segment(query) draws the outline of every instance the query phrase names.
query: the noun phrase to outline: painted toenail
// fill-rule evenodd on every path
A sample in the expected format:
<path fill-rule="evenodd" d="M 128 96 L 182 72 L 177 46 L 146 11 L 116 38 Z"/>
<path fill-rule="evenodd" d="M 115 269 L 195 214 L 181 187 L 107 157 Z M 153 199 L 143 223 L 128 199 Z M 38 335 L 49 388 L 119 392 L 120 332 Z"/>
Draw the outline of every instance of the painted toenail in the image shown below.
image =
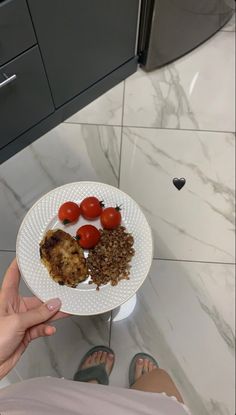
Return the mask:
<path fill-rule="evenodd" d="M 138 363 L 141 364 L 143 363 L 143 359 L 139 358 L 141 359 L 138 359 Z"/>

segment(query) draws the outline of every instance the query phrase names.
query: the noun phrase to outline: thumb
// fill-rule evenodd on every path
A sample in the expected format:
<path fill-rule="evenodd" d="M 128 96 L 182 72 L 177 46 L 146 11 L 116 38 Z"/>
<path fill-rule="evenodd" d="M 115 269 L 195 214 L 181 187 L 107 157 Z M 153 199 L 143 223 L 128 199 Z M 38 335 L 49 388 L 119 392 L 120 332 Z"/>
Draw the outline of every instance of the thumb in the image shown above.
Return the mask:
<path fill-rule="evenodd" d="M 61 301 L 59 298 L 55 298 L 50 300 L 43 304 L 38 307 L 23 313 L 19 313 L 20 320 L 20 324 L 22 328 L 22 329 L 26 330 L 34 326 L 42 323 L 48 320 L 55 314 L 58 312 L 61 306 Z"/>

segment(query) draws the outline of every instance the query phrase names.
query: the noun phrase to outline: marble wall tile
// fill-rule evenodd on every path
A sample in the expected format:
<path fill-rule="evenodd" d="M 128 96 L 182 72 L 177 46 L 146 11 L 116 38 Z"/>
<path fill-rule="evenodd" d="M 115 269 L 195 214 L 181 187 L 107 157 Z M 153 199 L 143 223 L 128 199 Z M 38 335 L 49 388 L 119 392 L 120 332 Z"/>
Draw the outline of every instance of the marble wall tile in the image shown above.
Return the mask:
<path fill-rule="evenodd" d="M 68 124 L 64 123 L 51 131 L 4 163 L 0 167 L 0 218 L 0 249 L 15 249 L 15 242 L 18 229 L 22 219 L 28 210 L 37 199 L 47 192 L 56 187 L 74 181 L 88 180 L 104 182 L 116 186 L 118 182 L 121 131 L 121 127 Z"/>
<path fill-rule="evenodd" d="M 235 131 L 235 52 L 235 33 L 221 31 L 190 53 L 171 64 L 149 73 L 140 70 L 125 81 L 125 93 L 124 126 L 134 126 L 168 128 L 222 131 Z"/>
<path fill-rule="evenodd" d="M 122 122 L 122 114 L 123 96 L 124 82 L 122 82 L 101 96 L 81 110 L 65 121 L 68 122 L 78 123 L 95 124 L 116 125 L 120 126 Z"/>
<path fill-rule="evenodd" d="M 92 317 L 79 317 L 75 316 L 53 323 L 57 329 L 56 334 L 49 338 L 41 338 L 32 342 L 23 355 L 16 367 L 7 380 L 11 383 L 24 379 L 40 376 L 50 376 L 63 377 L 72 379 L 84 354 L 93 346 L 102 344 L 109 345 L 110 322 L 111 313 L 106 313 L 101 315 Z M 16 253 L 0 252 L 0 287 L 5 271 Z M 20 289 L 21 295 L 28 296 L 32 295 L 22 280 Z"/>
<path fill-rule="evenodd" d="M 235 138 L 232 133 L 225 133 L 135 128 L 134 128 L 124 128 L 123 134 L 121 172 L 120 187 L 134 198 L 141 205 L 152 227 L 155 245 L 154 255 L 159 258 L 225 262 L 233 262 L 235 253 L 234 244 L 234 229 L 235 221 L 234 192 Z M 172 182 L 173 177 L 186 178 L 186 185 L 179 192 L 174 186 Z"/>
<path fill-rule="evenodd" d="M 136 352 L 145 351 L 156 357 L 160 366 L 168 371 L 173 378 L 181 392 L 193 415 L 232 415 L 234 411 L 234 399 L 235 383 L 234 379 L 235 331 L 234 309 L 235 299 L 234 289 L 235 285 L 234 265 L 229 265 L 168 261 L 154 261 L 149 277 L 138 292 L 136 298 L 127 303 L 125 313 L 120 309 L 113 313 L 111 344 L 116 353 L 116 365 L 111 377 L 111 385 L 128 386 L 128 368 L 132 357 Z M 129 308 L 131 313 L 128 317 Z"/>

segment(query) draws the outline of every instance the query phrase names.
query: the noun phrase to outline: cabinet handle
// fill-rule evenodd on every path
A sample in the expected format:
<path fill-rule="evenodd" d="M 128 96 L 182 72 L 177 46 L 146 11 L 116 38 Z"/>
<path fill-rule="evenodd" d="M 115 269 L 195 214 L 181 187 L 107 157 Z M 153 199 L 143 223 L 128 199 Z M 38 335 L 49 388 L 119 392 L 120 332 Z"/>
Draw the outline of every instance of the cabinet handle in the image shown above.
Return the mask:
<path fill-rule="evenodd" d="M 4 73 L 3 72 L 3 77 L 4 75 L 5 79 L 4 81 L 0 83 L 0 88 L 4 87 L 6 85 L 12 82 L 17 78 L 16 74 L 13 75 L 9 77 Z"/>

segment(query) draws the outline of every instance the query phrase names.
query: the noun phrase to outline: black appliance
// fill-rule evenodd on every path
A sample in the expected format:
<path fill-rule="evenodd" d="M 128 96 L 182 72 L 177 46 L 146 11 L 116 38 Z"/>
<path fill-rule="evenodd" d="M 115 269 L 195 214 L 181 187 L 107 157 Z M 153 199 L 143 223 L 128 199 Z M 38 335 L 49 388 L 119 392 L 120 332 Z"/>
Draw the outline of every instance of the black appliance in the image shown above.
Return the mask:
<path fill-rule="evenodd" d="M 235 4 L 235 0 L 143 0 L 141 6 L 141 13 L 138 51 L 140 55 L 140 62 L 144 69 L 149 71 L 162 66 L 176 59 L 190 51 L 210 37 L 222 27 L 230 18 L 234 12 Z"/>

